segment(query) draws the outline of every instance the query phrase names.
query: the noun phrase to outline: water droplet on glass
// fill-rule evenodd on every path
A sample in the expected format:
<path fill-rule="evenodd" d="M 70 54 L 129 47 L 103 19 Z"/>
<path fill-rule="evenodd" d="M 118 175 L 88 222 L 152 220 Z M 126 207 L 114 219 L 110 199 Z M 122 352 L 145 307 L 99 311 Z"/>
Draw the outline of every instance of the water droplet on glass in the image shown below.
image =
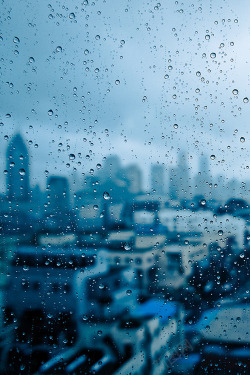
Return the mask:
<path fill-rule="evenodd" d="M 117 79 L 115 82 L 116 85 L 119 85 L 120 83 L 119 79 L 118 81 Z"/>
<path fill-rule="evenodd" d="M 70 154 L 69 157 L 70 160 L 74 160 L 75 158 L 75 154 Z"/>
<path fill-rule="evenodd" d="M 201 200 L 201 205 L 205 206 L 204 205 L 206 204 L 206 200 L 204 199 Z"/>
<path fill-rule="evenodd" d="M 210 55 L 210 56 L 212 59 L 216 58 L 216 53 L 212 52 Z"/>
<path fill-rule="evenodd" d="M 245 138 L 243 137 L 241 137 L 240 140 L 240 142 L 244 143 L 245 142 Z"/>
<path fill-rule="evenodd" d="M 104 192 L 103 194 L 103 198 L 106 200 L 109 200 L 110 198 L 110 196 L 108 192 Z"/>
<path fill-rule="evenodd" d="M 75 14 L 74 13 L 70 13 L 69 16 L 70 19 L 75 19 Z"/>
<path fill-rule="evenodd" d="M 62 52 L 62 47 L 61 46 L 57 46 L 56 51 L 57 52 Z"/>
<path fill-rule="evenodd" d="M 24 169 L 20 169 L 19 172 L 20 175 L 23 176 L 25 175 L 25 170 Z"/>
<path fill-rule="evenodd" d="M 13 40 L 14 43 L 20 43 L 20 39 L 18 37 L 14 37 Z"/>
<path fill-rule="evenodd" d="M 125 243 L 124 248 L 127 252 L 128 251 L 131 250 L 131 246 L 127 243 Z"/>
<path fill-rule="evenodd" d="M 221 230 L 219 230 L 218 233 L 219 236 L 222 236 L 223 235 L 223 231 Z"/>
<path fill-rule="evenodd" d="M 211 156 L 210 154 L 210 159 L 213 160 L 217 157 L 216 156 L 212 154 Z"/>
<path fill-rule="evenodd" d="M 243 102 L 246 103 L 250 102 L 249 101 L 248 97 L 244 97 L 246 98 L 243 98 Z"/>
<path fill-rule="evenodd" d="M 51 116 L 53 115 L 53 110 L 50 109 L 48 112 L 48 115 Z"/>
<path fill-rule="evenodd" d="M 239 91 L 238 93 L 238 89 L 235 89 L 232 91 L 233 95 L 238 95 Z"/>
<path fill-rule="evenodd" d="M 100 284 L 99 286 L 99 290 L 100 288 L 101 290 L 104 289 L 104 284 Z"/>
<path fill-rule="evenodd" d="M 131 290 L 127 290 L 126 293 L 127 295 L 131 295 L 132 293 L 132 291 Z"/>

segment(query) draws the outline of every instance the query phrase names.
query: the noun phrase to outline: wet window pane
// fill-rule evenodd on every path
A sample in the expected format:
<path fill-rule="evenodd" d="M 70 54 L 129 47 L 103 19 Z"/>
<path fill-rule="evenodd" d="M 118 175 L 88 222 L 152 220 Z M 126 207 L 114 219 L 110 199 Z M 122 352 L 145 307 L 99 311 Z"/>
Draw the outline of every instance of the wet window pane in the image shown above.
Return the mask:
<path fill-rule="evenodd" d="M 196 0 L 157 2 L 127 0 L 115 1 L 109 0 L 58 2 L 7 1 L 2 3 L 0 42 L 1 48 L 0 133 L 0 272 L 0 374 L 112 374 L 116 375 L 215 374 L 250 374 L 249 324 L 250 320 L 249 272 L 250 238 L 249 124 L 249 19 L 250 5 L 246 0 L 213 2 Z"/>

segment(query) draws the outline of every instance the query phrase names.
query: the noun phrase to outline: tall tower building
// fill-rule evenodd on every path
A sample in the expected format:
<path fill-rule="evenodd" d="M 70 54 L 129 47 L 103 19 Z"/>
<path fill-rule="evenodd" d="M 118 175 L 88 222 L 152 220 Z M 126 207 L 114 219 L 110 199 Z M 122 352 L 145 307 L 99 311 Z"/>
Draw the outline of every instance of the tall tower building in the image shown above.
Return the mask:
<path fill-rule="evenodd" d="M 177 189 L 177 195 L 179 200 L 188 199 L 190 199 L 190 191 L 189 184 L 190 186 L 189 175 L 189 170 L 186 155 L 183 151 L 178 154 L 178 162 L 176 170 L 176 175 L 177 183 L 176 181 Z"/>
<path fill-rule="evenodd" d="M 13 138 L 9 144 L 7 150 L 6 154 L 7 168 L 8 173 L 7 176 L 7 195 L 10 200 L 28 200 L 29 196 L 30 189 L 29 172 L 29 159 L 28 150 L 23 139 L 18 132 Z"/>
<path fill-rule="evenodd" d="M 50 199 L 49 198 L 50 204 L 50 209 L 56 214 L 61 214 L 69 210 L 70 206 L 69 187 L 68 181 L 66 177 L 55 176 L 51 176 L 48 180 L 48 188 Z"/>
<path fill-rule="evenodd" d="M 207 199 L 209 199 L 209 195 L 210 191 L 209 185 L 212 181 L 211 173 L 210 172 L 209 167 L 209 163 L 208 159 L 206 155 L 202 154 L 199 160 L 199 169 L 198 173 L 195 178 L 195 188 L 194 195 L 202 196 L 206 198 Z"/>
<path fill-rule="evenodd" d="M 163 195 L 165 191 L 165 182 L 164 180 L 165 176 L 165 172 L 164 165 L 160 164 L 155 164 L 151 166 L 151 189 L 160 195 Z"/>
<path fill-rule="evenodd" d="M 137 194 L 141 192 L 142 190 L 142 172 L 140 168 L 135 164 L 132 164 L 125 168 L 124 173 L 129 185 L 128 188 L 129 192 L 133 194 Z"/>

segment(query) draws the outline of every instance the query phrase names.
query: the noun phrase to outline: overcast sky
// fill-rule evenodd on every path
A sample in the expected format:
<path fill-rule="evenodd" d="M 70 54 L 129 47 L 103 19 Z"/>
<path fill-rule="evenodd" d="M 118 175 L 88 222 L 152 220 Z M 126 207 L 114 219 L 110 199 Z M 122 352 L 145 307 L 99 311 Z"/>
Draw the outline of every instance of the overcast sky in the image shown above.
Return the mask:
<path fill-rule="evenodd" d="M 116 153 L 120 155 L 124 164 L 137 161 L 146 172 L 149 164 L 159 161 L 168 167 L 175 164 L 177 154 L 181 149 L 187 152 L 190 165 L 195 173 L 198 169 L 198 161 L 201 154 L 215 155 L 215 159 L 210 161 L 211 173 L 215 175 L 221 173 L 244 180 L 249 178 L 250 152 L 249 125 L 250 105 L 245 98 L 250 98 L 249 87 L 249 53 L 250 43 L 249 22 L 250 0 L 202 1 L 196 0 L 153 2 L 130 0 L 50 2 L 20 0 L 3 1 L 1 12 L 1 90 L 0 95 L 1 135 L 0 164 L 2 177 L 1 188 L 4 187 L 5 152 L 8 141 L 16 131 L 20 131 L 29 146 L 31 157 L 31 170 L 34 181 L 44 182 L 46 169 L 51 174 L 71 174 L 75 166 L 80 174 L 101 163 L 105 155 Z M 69 161 L 69 153 L 75 153 L 75 161 Z"/>

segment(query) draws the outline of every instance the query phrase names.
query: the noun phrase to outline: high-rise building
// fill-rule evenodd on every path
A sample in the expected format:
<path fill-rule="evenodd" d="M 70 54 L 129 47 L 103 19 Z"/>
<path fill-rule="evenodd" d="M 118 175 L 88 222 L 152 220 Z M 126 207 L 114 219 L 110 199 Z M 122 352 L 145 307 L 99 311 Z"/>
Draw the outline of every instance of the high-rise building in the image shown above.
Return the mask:
<path fill-rule="evenodd" d="M 8 146 L 6 154 L 7 163 L 7 172 L 8 170 L 7 179 L 7 195 L 10 200 L 28 200 L 29 196 L 30 189 L 29 172 L 29 159 L 28 150 L 22 137 L 18 132 L 13 138 Z"/>
<path fill-rule="evenodd" d="M 151 166 L 151 189 L 156 193 L 160 195 L 163 195 L 165 191 L 165 170 L 164 165 L 160 164 L 155 164 Z"/>
<path fill-rule="evenodd" d="M 66 177 L 55 176 L 51 176 L 48 180 L 48 192 L 50 204 L 50 208 L 54 213 L 59 214 L 69 210 L 70 206 L 69 187 L 68 181 Z"/>
<path fill-rule="evenodd" d="M 170 171 L 169 192 L 170 199 L 182 201 L 183 200 L 190 199 L 190 182 L 189 169 L 188 164 L 186 159 L 186 155 L 183 151 L 178 154 L 178 160 L 177 165 L 176 167 L 171 169 Z"/>
<path fill-rule="evenodd" d="M 207 199 L 209 199 L 211 190 L 208 185 L 212 183 L 212 179 L 211 174 L 209 168 L 209 164 L 208 159 L 206 155 L 202 154 L 199 160 L 199 169 L 198 173 L 195 177 L 195 188 L 194 195 L 198 196 L 202 196 L 206 198 Z"/>
<path fill-rule="evenodd" d="M 132 164 L 125 168 L 124 172 L 125 176 L 125 177 L 128 181 L 128 190 L 133 194 L 137 194 L 141 192 L 142 190 L 142 172 L 140 168 L 135 164 Z"/>

